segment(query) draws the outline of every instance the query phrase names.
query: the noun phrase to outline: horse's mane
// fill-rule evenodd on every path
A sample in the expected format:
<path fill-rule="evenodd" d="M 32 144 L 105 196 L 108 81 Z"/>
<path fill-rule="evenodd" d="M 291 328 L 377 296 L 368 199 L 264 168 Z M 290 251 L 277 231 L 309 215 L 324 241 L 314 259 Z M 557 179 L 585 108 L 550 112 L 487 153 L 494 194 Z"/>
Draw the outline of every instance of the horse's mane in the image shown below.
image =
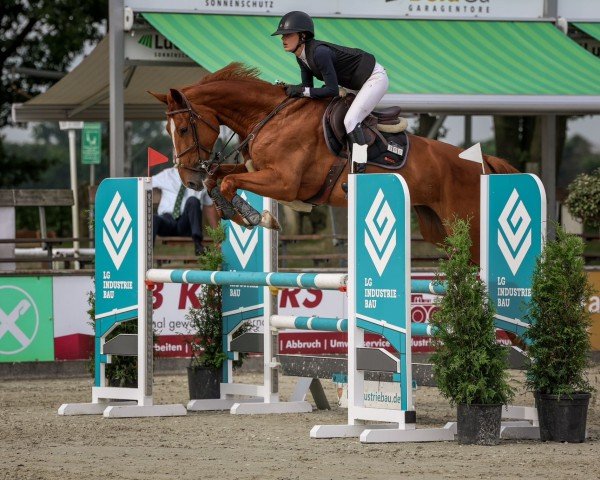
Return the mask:
<path fill-rule="evenodd" d="M 221 69 L 211 74 L 207 75 L 201 79 L 198 85 L 203 85 L 219 81 L 228 80 L 234 80 L 249 81 L 267 83 L 259 78 L 261 72 L 258 68 L 250 67 L 239 62 L 234 62 Z"/>

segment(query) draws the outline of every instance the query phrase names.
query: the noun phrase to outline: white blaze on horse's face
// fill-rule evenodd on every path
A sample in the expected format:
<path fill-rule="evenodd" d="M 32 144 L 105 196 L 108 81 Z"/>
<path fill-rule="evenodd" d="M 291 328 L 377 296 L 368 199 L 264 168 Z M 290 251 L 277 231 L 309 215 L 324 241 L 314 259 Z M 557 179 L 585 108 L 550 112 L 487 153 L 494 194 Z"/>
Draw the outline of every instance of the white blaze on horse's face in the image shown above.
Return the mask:
<path fill-rule="evenodd" d="M 174 158 L 174 162 L 176 166 L 179 164 L 178 157 L 178 153 L 175 138 L 176 129 L 174 119 L 171 117 L 169 120 L 169 128 L 172 140 L 173 146 Z"/>

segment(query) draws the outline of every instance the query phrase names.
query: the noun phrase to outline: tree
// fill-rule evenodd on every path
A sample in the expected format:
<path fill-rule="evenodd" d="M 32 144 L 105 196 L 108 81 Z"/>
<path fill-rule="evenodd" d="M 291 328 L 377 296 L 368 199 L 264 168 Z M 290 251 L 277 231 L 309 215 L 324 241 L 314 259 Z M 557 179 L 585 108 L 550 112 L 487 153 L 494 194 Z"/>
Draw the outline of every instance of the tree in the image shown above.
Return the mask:
<path fill-rule="evenodd" d="M 11 72 L 12 67 L 18 67 L 65 72 L 74 59 L 82 52 L 86 41 L 96 41 L 101 38 L 108 11 L 108 0 L 87 1 L 75 0 L 1 0 L 0 5 L 0 60 L 2 89 L 0 87 L 0 128 L 10 123 L 10 107 L 12 103 L 25 101 L 44 91 L 56 80 L 29 77 Z"/>
<path fill-rule="evenodd" d="M 29 182 L 38 182 L 50 166 L 56 163 L 56 157 L 52 156 L 50 158 L 45 156 L 41 157 L 35 155 L 31 155 L 30 151 L 24 151 L 23 147 L 19 145 L 12 145 L 7 149 L 4 148 L 2 135 L 0 138 L 0 172 L 3 172 L 0 176 L 0 188 L 13 188 Z"/>
<path fill-rule="evenodd" d="M 542 118 L 530 116 L 494 116 L 495 143 L 497 156 L 506 160 L 521 171 L 526 171 L 525 164 L 529 162 L 541 164 Z M 556 152 L 557 172 L 560 167 L 562 159 L 562 153 L 565 142 L 567 116 L 556 116 Z"/>
<path fill-rule="evenodd" d="M 594 146 L 589 140 L 577 134 L 567 139 L 563 153 L 563 160 L 557 178 L 557 183 L 558 187 L 567 188 L 578 174 L 585 173 L 590 173 L 595 169 L 600 168 L 600 152 L 594 151 Z"/>
<path fill-rule="evenodd" d="M 437 116 L 433 116 L 428 114 L 420 114 L 418 117 L 418 123 L 415 129 L 414 133 L 419 136 L 427 137 L 431 129 L 434 125 L 438 119 Z M 444 138 L 447 130 L 443 127 L 441 127 L 438 132 L 435 132 L 434 139 Z"/>
<path fill-rule="evenodd" d="M 1 0 L 0 8 L 0 128 L 11 123 L 10 112 L 12 103 L 23 102 L 44 91 L 57 80 L 22 75 L 14 72 L 12 68 L 23 67 L 38 70 L 47 70 L 63 72 L 83 50 L 86 41 L 95 41 L 101 38 L 108 10 L 108 0 L 87 1 L 69 0 Z M 24 183 L 37 180 L 49 165 L 37 157 L 26 157 L 19 152 L 6 152 L 0 135 L 0 169 L 2 173 L 2 186 L 17 186 Z"/>

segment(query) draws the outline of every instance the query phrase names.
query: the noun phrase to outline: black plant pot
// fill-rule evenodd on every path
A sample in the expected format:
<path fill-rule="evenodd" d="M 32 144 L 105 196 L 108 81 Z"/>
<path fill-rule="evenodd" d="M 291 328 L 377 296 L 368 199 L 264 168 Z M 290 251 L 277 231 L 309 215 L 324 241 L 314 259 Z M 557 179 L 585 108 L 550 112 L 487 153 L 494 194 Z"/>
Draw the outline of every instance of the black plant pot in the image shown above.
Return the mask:
<path fill-rule="evenodd" d="M 459 404 L 457 407 L 457 438 L 459 443 L 464 444 L 491 445 L 497 445 L 500 441 L 501 418 L 502 404 Z"/>
<path fill-rule="evenodd" d="M 211 399 L 220 398 L 220 385 L 222 377 L 222 368 L 217 369 L 202 367 L 187 367 L 188 375 L 188 382 L 190 399 Z"/>
<path fill-rule="evenodd" d="M 538 411 L 538 416 L 540 428 L 540 437 L 541 441 L 550 441 L 576 443 L 581 443 L 585 441 L 586 424 L 588 407 L 591 393 L 578 393 L 570 396 L 564 395 L 560 396 L 556 395 L 536 393 L 535 397 Z"/>

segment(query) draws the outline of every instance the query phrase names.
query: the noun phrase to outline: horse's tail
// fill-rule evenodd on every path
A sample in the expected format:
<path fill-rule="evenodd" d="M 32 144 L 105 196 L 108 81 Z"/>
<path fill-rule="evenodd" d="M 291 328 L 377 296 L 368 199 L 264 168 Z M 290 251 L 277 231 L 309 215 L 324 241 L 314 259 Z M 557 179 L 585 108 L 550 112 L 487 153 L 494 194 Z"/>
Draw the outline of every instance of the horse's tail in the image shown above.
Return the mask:
<path fill-rule="evenodd" d="M 486 164 L 490 169 L 494 173 L 498 174 L 513 173 L 518 173 L 520 172 L 506 161 L 500 158 L 488 155 L 484 155 L 484 160 Z"/>

